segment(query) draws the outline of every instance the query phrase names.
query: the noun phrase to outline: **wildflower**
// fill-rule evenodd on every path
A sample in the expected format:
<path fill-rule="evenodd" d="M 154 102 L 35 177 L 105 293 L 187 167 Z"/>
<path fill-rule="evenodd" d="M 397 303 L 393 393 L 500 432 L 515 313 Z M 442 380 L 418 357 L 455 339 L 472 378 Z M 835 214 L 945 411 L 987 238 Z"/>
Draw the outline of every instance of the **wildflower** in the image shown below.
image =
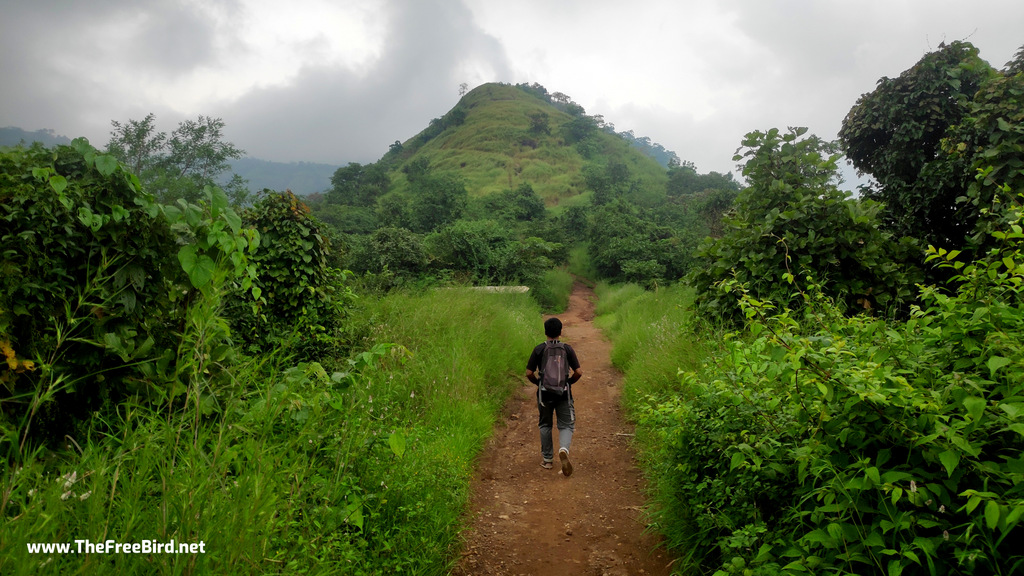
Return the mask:
<path fill-rule="evenodd" d="M 35 494 L 36 490 L 34 489 L 30 489 L 28 492 L 28 496 L 31 497 Z"/>
<path fill-rule="evenodd" d="M 917 486 L 915 481 L 911 480 L 910 483 L 910 488 L 911 492 L 916 492 L 917 490 Z"/>
<path fill-rule="evenodd" d="M 61 495 L 61 500 L 64 501 L 66 500 L 71 496 L 74 494 L 69 490 L 68 490 Z"/>
<path fill-rule="evenodd" d="M 77 481 L 77 472 L 73 471 L 72 473 L 64 475 L 57 481 L 64 480 L 64 489 L 67 490 Z"/>
<path fill-rule="evenodd" d="M 83 501 L 87 499 L 91 496 L 92 492 L 93 491 L 87 491 L 86 493 L 82 494 L 79 498 L 80 501 Z"/>
<path fill-rule="evenodd" d="M 940 505 L 939 510 L 938 508 L 939 513 L 943 513 L 945 512 L 945 508 L 944 505 Z"/>
<path fill-rule="evenodd" d="M 943 532 L 943 536 L 944 540 L 948 541 L 949 539 L 949 534 L 947 530 L 944 530 Z"/>

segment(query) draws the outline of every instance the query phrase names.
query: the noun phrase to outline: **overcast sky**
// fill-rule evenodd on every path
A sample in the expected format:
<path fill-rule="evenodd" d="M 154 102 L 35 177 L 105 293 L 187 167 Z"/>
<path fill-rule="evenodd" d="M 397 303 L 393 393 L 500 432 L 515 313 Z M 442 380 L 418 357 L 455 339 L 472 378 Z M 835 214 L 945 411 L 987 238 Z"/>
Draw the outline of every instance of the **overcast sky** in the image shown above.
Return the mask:
<path fill-rule="evenodd" d="M 696 164 L 699 172 L 734 170 L 732 156 L 745 132 L 774 127 L 805 126 L 823 138 L 835 138 L 843 118 L 860 94 L 871 91 L 880 77 L 898 75 L 943 41 L 968 40 L 980 49 L 982 58 L 1000 69 L 1024 42 L 1024 0 L 868 0 L 852 2 L 817 0 L 289 0 L 0 0 L 0 126 L 53 130 L 68 137 L 85 136 L 98 148 L 107 144 L 111 120 L 140 119 L 152 111 L 161 130 L 170 132 L 181 120 L 206 114 L 224 119 L 227 138 L 256 159 L 337 163 L 376 161 L 394 140 L 407 140 L 457 103 L 460 84 L 539 82 L 551 92 L 561 91 L 620 130 L 648 137 Z"/>

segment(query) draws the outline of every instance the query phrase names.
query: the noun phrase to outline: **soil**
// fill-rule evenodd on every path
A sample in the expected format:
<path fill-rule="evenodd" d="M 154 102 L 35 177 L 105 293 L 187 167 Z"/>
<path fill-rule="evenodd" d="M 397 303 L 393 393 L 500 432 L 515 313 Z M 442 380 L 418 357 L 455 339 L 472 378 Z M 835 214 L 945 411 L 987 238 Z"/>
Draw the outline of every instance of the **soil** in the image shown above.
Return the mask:
<path fill-rule="evenodd" d="M 573 387 L 577 420 L 571 449 L 572 475 L 563 476 L 556 456 L 554 469 L 542 469 L 537 419 L 536 388 L 523 378 L 523 385 L 511 398 L 479 462 L 472 495 L 470 527 L 463 535 L 463 552 L 452 576 L 561 574 L 622 576 L 639 574 L 668 575 L 671 559 L 659 545 L 659 537 L 647 530 L 644 518 L 643 479 L 637 467 L 631 445 L 633 429 L 624 418 L 619 403 L 622 376 L 610 363 L 611 344 L 593 323 L 595 295 L 591 289 L 578 282 L 574 287 L 566 313 L 557 316 L 564 322 L 562 339 L 576 350 L 584 375 Z M 538 321 L 539 343 L 544 337 Z M 558 434 L 554 429 L 554 444 L 558 447 Z"/>

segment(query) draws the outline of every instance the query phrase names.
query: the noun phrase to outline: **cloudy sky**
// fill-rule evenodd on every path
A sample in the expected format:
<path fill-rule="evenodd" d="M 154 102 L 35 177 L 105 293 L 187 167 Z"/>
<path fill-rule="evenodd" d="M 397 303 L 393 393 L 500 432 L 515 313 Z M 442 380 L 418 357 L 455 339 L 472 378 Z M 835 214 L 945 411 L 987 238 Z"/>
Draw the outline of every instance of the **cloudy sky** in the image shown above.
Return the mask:
<path fill-rule="evenodd" d="M 140 119 L 153 111 L 160 129 L 169 132 L 183 119 L 204 115 L 223 118 L 228 139 L 254 157 L 269 160 L 341 163 L 376 161 L 393 141 L 408 139 L 457 103 L 460 84 L 536 82 L 570 96 L 591 114 L 600 114 L 620 131 L 634 130 L 695 163 L 701 172 L 734 170 L 732 155 L 746 131 L 802 125 L 824 138 L 834 138 L 848 109 L 883 76 L 896 76 L 943 41 L 970 40 L 993 66 L 1002 67 L 1024 43 L 1024 3 L 1019 0 L 866 0 L 856 1 L 798 0 L 165 0 L 0 0 L 0 126 L 54 130 L 69 137 L 84 136 L 100 148 L 108 141 L 111 120 Z"/>

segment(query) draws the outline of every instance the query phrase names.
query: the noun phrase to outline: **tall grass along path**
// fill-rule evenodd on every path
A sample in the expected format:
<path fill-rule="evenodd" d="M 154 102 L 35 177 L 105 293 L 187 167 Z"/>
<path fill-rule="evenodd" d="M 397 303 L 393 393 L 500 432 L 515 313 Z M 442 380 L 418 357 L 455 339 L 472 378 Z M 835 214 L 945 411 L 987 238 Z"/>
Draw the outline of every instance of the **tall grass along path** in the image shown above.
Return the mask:
<path fill-rule="evenodd" d="M 630 447 L 632 429 L 623 418 L 619 402 L 622 375 L 612 366 L 609 356 L 611 345 L 592 323 L 595 294 L 579 282 L 574 287 L 566 313 L 557 316 L 564 322 L 563 340 L 574 346 L 586 376 L 573 387 L 577 418 L 572 447 L 573 476 L 565 478 L 557 466 L 550 470 L 540 467 L 535 386 L 527 382 L 513 395 L 480 461 L 472 494 L 470 528 L 465 532 L 462 556 L 452 574 L 458 576 L 538 574 L 606 574 L 611 575 L 668 574 L 670 561 L 653 534 L 644 532 L 642 478 Z M 538 318 L 538 342 L 544 338 Z M 523 357 L 524 372 L 528 350 Z"/>

